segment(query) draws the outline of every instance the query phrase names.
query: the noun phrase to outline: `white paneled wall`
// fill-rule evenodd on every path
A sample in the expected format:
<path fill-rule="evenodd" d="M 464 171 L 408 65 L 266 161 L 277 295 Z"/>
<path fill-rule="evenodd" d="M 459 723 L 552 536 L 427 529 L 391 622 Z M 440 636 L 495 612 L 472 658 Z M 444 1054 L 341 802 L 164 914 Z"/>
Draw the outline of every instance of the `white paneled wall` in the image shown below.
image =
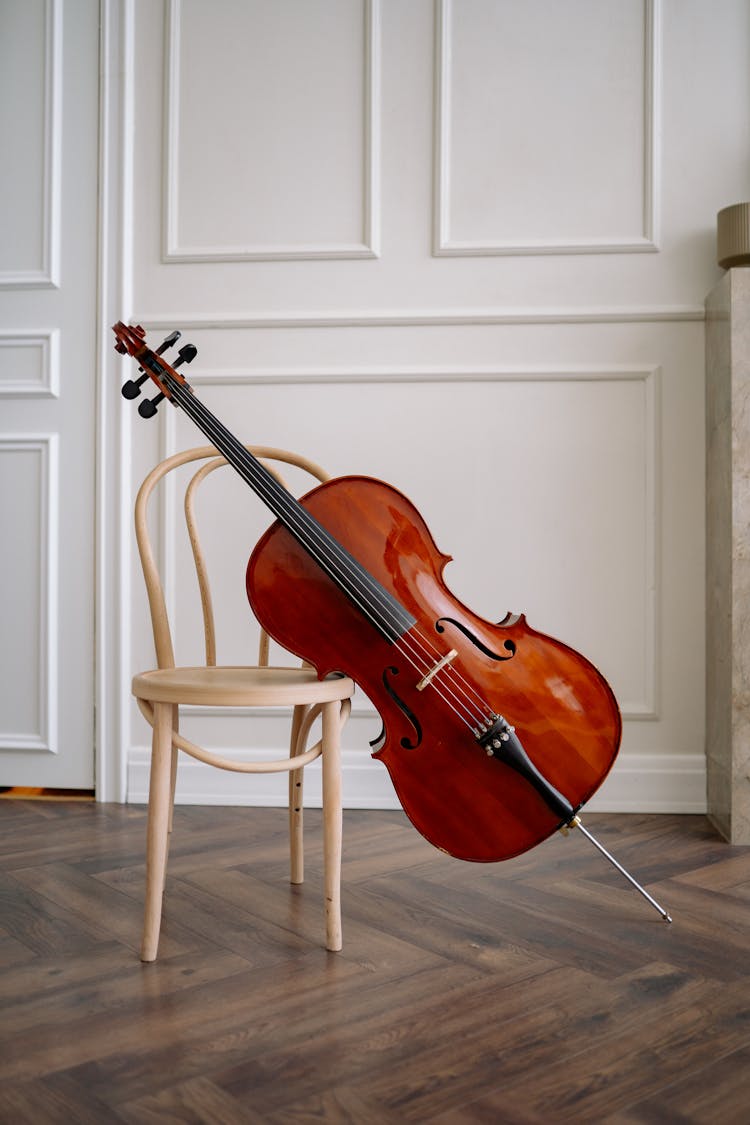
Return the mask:
<path fill-rule="evenodd" d="M 748 4 L 739 0 L 528 0 L 275 0 L 134 0 L 104 5 L 105 37 L 124 63 L 122 84 L 110 75 L 106 144 L 121 163 L 109 191 L 110 314 L 141 321 L 156 336 L 178 326 L 200 349 L 190 374 L 195 391 L 242 439 L 298 449 L 338 474 L 367 472 L 398 485 L 421 509 L 441 550 L 455 556 L 445 575 L 460 599 L 495 621 L 511 610 L 589 655 L 609 678 L 623 708 L 625 732 L 619 763 L 596 799 L 596 808 L 696 811 L 703 808 L 703 297 L 714 281 L 714 213 L 749 193 Z M 243 563 L 268 517 L 238 482 L 207 516 L 222 575 L 218 614 L 225 627 L 222 660 L 244 660 L 255 639 L 244 601 Z M 128 704 L 125 674 L 153 662 L 141 582 L 125 522 L 110 533 L 129 564 L 110 615 L 125 639 L 118 700 L 129 800 L 143 800 L 147 785 L 148 730 Z M 118 477 L 108 484 L 117 506 L 128 511 L 137 482 L 159 455 L 200 441 L 186 419 L 163 407 L 157 421 L 125 420 L 114 396 L 104 415 L 119 445 Z M 389 807 L 395 800 L 385 769 L 369 758 L 368 742 L 380 729 L 369 702 L 359 695 L 345 741 L 345 800 L 353 806 Z M 226 754 L 283 749 L 287 727 L 277 715 L 195 714 L 185 727 Z M 183 770 L 178 799 L 233 802 L 282 801 L 283 783 L 214 773 L 190 763 Z M 188 638 L 193 590 L 170 501 L 161 509 L 160 547 L 171 577 L 183 660 L 198 655 Z"/>

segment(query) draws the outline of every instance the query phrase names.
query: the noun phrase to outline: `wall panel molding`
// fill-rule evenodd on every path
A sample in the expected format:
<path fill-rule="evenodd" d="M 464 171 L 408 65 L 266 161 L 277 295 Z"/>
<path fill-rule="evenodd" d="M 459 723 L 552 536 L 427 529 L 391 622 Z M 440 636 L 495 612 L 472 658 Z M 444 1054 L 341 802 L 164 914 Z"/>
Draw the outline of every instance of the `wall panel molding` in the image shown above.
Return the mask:
<path fill-rule="evenodd" d="M 42 333 L 0 331 L 0 397 L 21 398 L 31 397 L 46 398 L 57 398 L 59 393 L 59 330 L 50 330 Z M 30 369 L 27 375 L 17 375 L 14 368 L 14 353 L 26 360 L 19 366 Z"/>
<path fill-rule="evenodd" d="M 362 241 L 333 243 L 328 240 L 299 245 L 183 245 L 179 235 L 179 149 L 180 141 L 179 118 L 181 73 L 180 62 L 180 39 L 182 15 L 182 0 L 168 0 L 165 71 L 165 94 L 164 199 L 163 210 L 164 246 L 162 258 L 163 262 L 291 261 L 297 260 L 377 258 L 380 251 L 380 38 L 380 0 L 363 0 L 364 19 L 363 68 L 364 103 L 362 174 L 363 186 L 361 202 L 362 220 Z"/>
<path fill-rule="evenodd" d="M 132 544 L 131 411 L 124 408 L 119 388 L 126 377 L 120 356 L 115 353 L 108 327 L 97 335 L 96 519 L 95 696 L 96 796 L 98 801 L 127 801 L 127 753 L 132 739 L 129 682 L 133 670 L 130 652 L 131 596 L 130 569 Z M 137 80 L 134 0 L 102 0 L 100 54 L 102 65 L 99 112 L 99 237 L 97 319 L 105 327 L 122 318 L 131 320 L 134 227 L 133 196 L 136 154 L 134 150 L 134 97 Z"/>
<path fill-rule="evenodd" d="M 654 252 L 659 249 L 660 146 L 661 142 L 660 111 L 661 61 L 660 50 L 661 0 L 644 0 L 643 87 L 643 126 L 641 230 L 629 236 L 616 233 L 586 237 L 566 237 L 563 231 L 558 239 L 510 239 L 489 237 L 474 240 L 455 238 L 452 232 L 452 193 L 451 174 L 452 152 L 451 127 L 452 95 L 450 72 L 452 56 L 451 23 L 453 0 L 436 0 L 436 21 L 434 115 L 435 127 L 433 252 L 435 256 L 488 256 L 521 255 L 596 254 Z M 525 95 L 520 90 L 517 96 L 522 100 Z"/>
<path fill-rule="evenodd" d="M 0 289 L 59 288 L 60 280 L 62 142 L 62 74 L 63 54 L 62 19 L 62 0 L 44 0 L 44 91 L 42 131 L 43 171 L 42 213 L 39 218 L 41 227 L 41 261 L 38 267 L 0 270 Z"/>
<path fill-rule="evenodd" d="M 303 384 L 307 386 L 324 384 L 353 385 L 368 383 L 387 385 L 410 383 L 480 383 L 581 382 L 594 384 L 621 383 L 641 383 L 643 390 L 643 434 L 645 455 L 643 508 L 644 564 L 644 616 L 641 624 L 643 681 L 643 694 L 638 698 L 618 700 L 624 720 L 655 721 L 659 720 L 659 622 L 661 618 L 659 537 L 660 483 L 660 399 L 661 367 L 655 366 L 619 365 L 552 367 L 515 366 L 511 368 L 496 366 L 470 366 L 361 369 L 357 372 L 308 368 L 256 371 L 205 370 L 189 377 L 193 388 Z M 168 491 L 161 506 L 158 536 L 160 565 L 165 578 L 169 615 L 173 615 L 176 566 L 173 549 L 177 504 L 175 497 Z M 176 411 L 161 411 L 161 456 L 166 457 L 176 452 Z M 217 717 L 227 717 L 226 708 L 216 708 L 210 712 Z M 196 429 L 196 445 L 200 434 Z"/>
<path fill-rule="evenodd" d="M 148 330 L 169 332 L 178 324 L 182 330 L 202 331 L 310 328 L 447 327 L 550 325 L 575 325 L 704 322 L 706 309 L 702 306 L 585 307 L 581 308 L 515 309 L 490 308 L 430 310 L 336 310 L 316 312 L 275 312 L 246 317 L 220 315 L 208 318 L 176 314 L 172 316 L 158 312 L 142 312 L 139 320 Z"/>
<path fill-rule="evenodd" d="M 58 603 L 58 493 L 59 489 L 58 438 L 56 434 L 6 434 L 0 434 L 0 455 L 35 454 L 39 463 L 39 492 L 36 511 L 28 513 L 28 519 L 36 523 L 39 540 L 38 632 L 36 636 L 14 637 L 13 644 L 33 645 L 37 654 L 38 681 L 35 687 L 36 707 L 38 721 L 36 730 L 0 732 L 0 750 L 28 752 L 37 751 L 57 753 L 57 694 L 58 672 L 57 637 Z"/>

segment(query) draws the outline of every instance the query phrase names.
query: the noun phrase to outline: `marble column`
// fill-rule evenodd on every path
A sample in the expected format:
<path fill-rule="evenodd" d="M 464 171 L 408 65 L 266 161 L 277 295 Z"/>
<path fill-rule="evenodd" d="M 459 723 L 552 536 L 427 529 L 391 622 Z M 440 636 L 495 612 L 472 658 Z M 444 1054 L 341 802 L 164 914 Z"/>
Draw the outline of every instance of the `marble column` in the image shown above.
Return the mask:
<path fill-rule="evenodd" d="M 750 267 L 736 267 L 728 271 L 706 299 L 706 448 L 707 687 L 707 801 L 709 818 L 725 838 L 733 844 L 750 844 Z"/>

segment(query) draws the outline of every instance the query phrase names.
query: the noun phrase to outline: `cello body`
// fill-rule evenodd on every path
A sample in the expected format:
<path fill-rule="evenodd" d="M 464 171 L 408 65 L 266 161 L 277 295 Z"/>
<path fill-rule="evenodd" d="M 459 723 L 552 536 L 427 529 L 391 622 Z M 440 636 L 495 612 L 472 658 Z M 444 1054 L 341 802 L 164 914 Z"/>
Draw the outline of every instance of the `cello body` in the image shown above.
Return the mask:
<path fill-rule="evenodd" d="M 547 802 L 522 773 L 486 750 L 456 712 L 452 682 L 481 697 L 511 725 L 533 766 L 575 811 L 598 789 L 614 762 L 620 744 L 621 720 L 616 700 L 606 680 L 588 660 L 563 643 L 533 630 L 522 616 L 492 624 L 473 613 L 452 594 L 442 576 L 450 557 L 439 552 L 423 519 L 405 496 L 385 483 L 363 476 L 347 476 L 323 483 L 298 502 L 414 617 L 418 631 L 450 665 L 432 679 L 415 668 L 402 649 L 377 631 L 280 521 L 273 524 L 257 544 L 247 565 L 246 588 L 254 613 L 272 638 L 313 665 L 321 677 L 338 671 L 352 677 L 379 712 L 384 727 L 372 753 L 386 766 L 403 809 L 418 831 L 435 846 L 460 859 L 487 862 L 510 858 L 535 846 L 570 820 Z"/>

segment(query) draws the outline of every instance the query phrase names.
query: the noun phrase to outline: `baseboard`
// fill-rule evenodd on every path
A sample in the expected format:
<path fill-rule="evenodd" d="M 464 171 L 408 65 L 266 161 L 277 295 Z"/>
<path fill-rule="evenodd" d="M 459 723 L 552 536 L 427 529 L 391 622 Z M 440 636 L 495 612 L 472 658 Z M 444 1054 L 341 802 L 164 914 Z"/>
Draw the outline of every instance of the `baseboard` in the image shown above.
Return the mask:
<path fill-rule="evenodd" d="M 586 807 L 591 811 L 613 812 L 706 813 L 706 774 L 703 754 L 620 754 L 611 774 Z M 285 774 L 242 774 L 210 768 L 181 753 L 175 802 L 183 804 L 243 806 L 284 806 L 287 801 L 287 778 Z M 399 804 L 387 771 L 379 762 L 361 751 L 344 749 L 342 756 L 344 807 L 352 809 L 398 809 Z M 128 803 L 147 802 L 150 750 L 142 746 L 132 748 L 128 764 Z M 305 771 L 305 804 L 309 807 L 321 807 L 321 766 L 316 762 Z M 251 754 L 228 750 L 216 751 L 231 759 L 263 759 L 264 753 Z"/>

